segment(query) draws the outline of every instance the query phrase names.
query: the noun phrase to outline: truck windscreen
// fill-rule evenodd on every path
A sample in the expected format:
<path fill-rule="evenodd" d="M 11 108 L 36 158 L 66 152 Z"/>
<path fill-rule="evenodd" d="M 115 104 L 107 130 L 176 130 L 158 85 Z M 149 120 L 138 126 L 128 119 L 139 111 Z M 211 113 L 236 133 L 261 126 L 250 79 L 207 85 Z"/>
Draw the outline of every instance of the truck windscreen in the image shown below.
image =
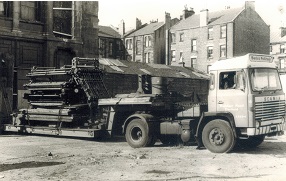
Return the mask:
<path fill-rule="evenodd" d="M 264 68 L 251 68 L 250 71 L 250 80 L 251 86 L 253 91 L 261 92 L 265 91 L 269 91 L 282 90 L 282 88 L 278 72 L 276 69 Z"/>

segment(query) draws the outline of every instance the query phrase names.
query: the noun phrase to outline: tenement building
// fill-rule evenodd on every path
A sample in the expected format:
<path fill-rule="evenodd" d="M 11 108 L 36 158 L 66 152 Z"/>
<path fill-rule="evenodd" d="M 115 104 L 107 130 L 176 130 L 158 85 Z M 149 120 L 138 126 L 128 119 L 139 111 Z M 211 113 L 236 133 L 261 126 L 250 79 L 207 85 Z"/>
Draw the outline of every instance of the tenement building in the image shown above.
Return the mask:
<path fill-rule="evenodd" d="M 131 61 L 147 63 L 165 64 L 166 51 L 166 39 L 167 41 L 166 31 L 173 25 L 179 21 L 177 18 L 171 19 L 170 13 L 165 13 L 165 22 L 152 21 L 150 24 L 138 25 L 138 21 L 141 21 L 136 18 L 136 29 L 130 33 L 125 34 L 124 38 L 126 51 L 127 51 L 128 55 L 127 59 Z"/>
<path fill-rule="evenodd" d="M 170 28 L 169 43 L 168 51 L 170 56 L 167 60 L 167 64 L 179 66 L 184 66 L 191 67 L 208 73 L 208 67 L 216 61 L 237 56 L 243 55 L 247 53 L 254 53 L 269 54 L 270 32 L 270 28 L 263 20 L 255 10 L 255 4 L 251 1 L 246 1 L 244 7 L 240 8 L 227 9 L 215 12 L 209 12 L 207 9 L 201 10 L 199 14 L 194 14 L 185 19 L 183 19 L 178 23 Z"/>
<path fill-rule="evenodd" d="M 13 94 L 15 102 L 13 107 L 21 107 L 22 102 L 17 102 L 23 95 L 24 91 L 23 84 L 27 82 L 26 74 L 29 72 L 32 66 L 44 66 L 60 68 L 64 65 L 70 65 L 72 57 L 78 56 L 89 57 L 98 57 L 98 1 L 8 1 L 0 1 L 0 55 L 2 60 L 7 59 L 11 59 L 14 64 L 14 90 Z"/>

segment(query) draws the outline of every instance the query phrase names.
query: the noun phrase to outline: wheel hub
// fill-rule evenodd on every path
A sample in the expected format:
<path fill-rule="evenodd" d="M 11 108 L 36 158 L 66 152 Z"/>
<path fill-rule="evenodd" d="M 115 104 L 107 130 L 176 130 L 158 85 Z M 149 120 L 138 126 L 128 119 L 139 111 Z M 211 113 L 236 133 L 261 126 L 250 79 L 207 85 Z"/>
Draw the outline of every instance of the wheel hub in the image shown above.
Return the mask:
<path fill-rule="evenodd" d="M 134 141 L 138 141 L 138 140 L 142 139 L 142 130 L 140 128 L 136 127 L 134 127 L 131 131 L 131 137 Z"/>
<path fill-rule="evenodd" d="M 216 128 L 212 130 L 209 135 L 209 139 L 211 143 L 215 145 L 219 145 L 223 144 L 224 140 L 224 136 L 223 132 L 219 129 Z"/>

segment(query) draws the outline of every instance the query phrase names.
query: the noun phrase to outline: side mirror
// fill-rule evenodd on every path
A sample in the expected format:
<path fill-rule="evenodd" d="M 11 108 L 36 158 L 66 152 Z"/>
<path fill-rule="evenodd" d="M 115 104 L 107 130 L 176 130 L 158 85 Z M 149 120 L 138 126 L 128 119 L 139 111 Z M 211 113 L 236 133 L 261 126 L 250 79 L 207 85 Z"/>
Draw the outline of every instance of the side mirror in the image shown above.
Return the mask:
<path fill-rule="evenodd" d="M 236 89 L 239 89 L 244 92 L 245 90 L 246 85 L 245 84 L 245 79 L 243 71 L 239 71 L 241 72 L 237 72 L 236 77 L 236 81 L 235 79 L 236 83 Z"/>

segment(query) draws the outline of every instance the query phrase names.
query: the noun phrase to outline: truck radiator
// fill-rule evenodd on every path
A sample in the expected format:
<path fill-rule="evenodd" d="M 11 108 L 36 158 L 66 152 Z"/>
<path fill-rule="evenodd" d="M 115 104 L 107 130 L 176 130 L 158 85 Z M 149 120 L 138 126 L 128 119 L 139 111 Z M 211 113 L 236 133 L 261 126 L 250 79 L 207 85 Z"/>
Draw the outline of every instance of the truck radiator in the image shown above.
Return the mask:
<path fill-rule="evenodd" d="M 255 119 L 258 120 L 265 121 L 269 121 L 279 119 L 281 119 L 281 117 L 285 117 L 285 100 L 276 100 L 276 101 L 258 102 L 255 103 Z"/>

